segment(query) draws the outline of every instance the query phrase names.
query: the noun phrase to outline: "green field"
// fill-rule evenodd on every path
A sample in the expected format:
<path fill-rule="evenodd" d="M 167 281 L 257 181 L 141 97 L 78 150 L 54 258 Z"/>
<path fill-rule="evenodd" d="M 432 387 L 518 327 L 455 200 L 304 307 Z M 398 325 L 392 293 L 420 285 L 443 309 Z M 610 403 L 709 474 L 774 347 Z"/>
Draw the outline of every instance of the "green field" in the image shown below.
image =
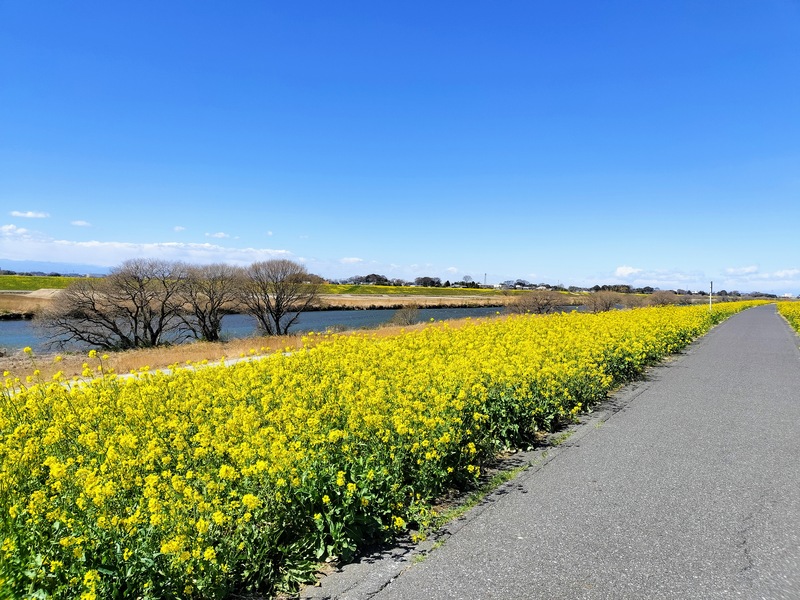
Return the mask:
<path fill-rule="evenodd" d="M 65 288 L 73 281 L 78 279 L 74 277 L 11 275 L 0 275 L 0 291 L 35 291 L 41 289 L 61 289 Z"/>
<path fill-rule="evenodd" d="M 472 288 L 449 288 L 365 285 L 323 284 L 320 291 L 323 294 L 339 295 L 346 294 L 359 295 L 432 296 L 485 296 L 508 295 L 508 290 Z M 0 290 L 15 291 L 33 291 L 41 289 L 63 289 L 78 278 L 72 277 L 9 275 L 0 275 Z"/>

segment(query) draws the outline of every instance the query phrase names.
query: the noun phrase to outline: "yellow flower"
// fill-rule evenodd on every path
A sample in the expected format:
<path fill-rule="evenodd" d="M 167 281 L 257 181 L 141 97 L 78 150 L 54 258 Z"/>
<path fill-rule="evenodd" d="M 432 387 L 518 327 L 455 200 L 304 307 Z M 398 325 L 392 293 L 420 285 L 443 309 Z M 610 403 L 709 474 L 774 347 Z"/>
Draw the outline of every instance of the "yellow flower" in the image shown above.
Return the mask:
<path fill-rule="evenodd" d="M 219 470 L 219 475 L 220 479 L 225 479 L 232 480 L 237 478 L 237 473 L 236 469 L 229 465 L 222 465 Z"/>
<path fill-rule="evenodd" d="M 247 508 L 252 510 L 260 506 L 261 502 L 257 497 L 251 494 L 245 494 L 242 498 L 242 502 Z"/>

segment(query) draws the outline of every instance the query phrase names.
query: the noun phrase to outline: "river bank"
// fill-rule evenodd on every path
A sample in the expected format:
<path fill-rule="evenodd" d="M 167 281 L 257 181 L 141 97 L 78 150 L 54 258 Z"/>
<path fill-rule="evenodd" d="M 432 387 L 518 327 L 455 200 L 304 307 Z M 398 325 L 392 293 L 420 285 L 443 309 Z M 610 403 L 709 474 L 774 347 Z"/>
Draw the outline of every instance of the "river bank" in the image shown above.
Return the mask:
<path fill-rule="evenodd" d="M 57 297 L 59 290 L 38 290 L 36 291 L 0 291 L 0 320 L 4 321 L 11 320 L 25 320 L 32 319 L 36 313 L 50 305 Z"/>
<path fill-rule="evenodd" d="M 390 295 L 326 294 L 319 296 L 319 303 L 308 311 L 344 310 L 400 309 L 409 306 L 415 306 L 421 308 L 454 308 L 499 307 L 505 306 L 515 297 L 511 295 L 451 295 L 445 296 L 409 294 L 405 295 Z M 29 292 L 11 291 L 0 291 L 0 321 L 32 319 L 36 313 L 57 301 L 60 290 L 52 289 L 44 289 Z"/>
<path fill-rule="evenodd" d="M 233 314 L 223 317 L 223 342 L 210 343 L 198 341 L 161 346 L 156 348 L 106 353 L 110 356 L 104 363 L 104 368 L 112 368 L 115 372 L 124 373 L 144 367 L 157 368 L 189 362 L 216 361 L 223 357 L 235 357 L 256 354 L 262 354 L 301 347 L 303 336 L 308 336 L 310 332 L 322 332 L 369 331 L 370 335 L 382 336 L 401 329 L 391 323 L 396 311 L 387 307 L 379 309 L 344 310 L 336 309 L 303 313 L 291 331 L 292 335 L 267 337 L 259 336 L 255 320 L 247 315 Z M 88 349 L 75 348 L 70 351 L 62 351 L 49 345 L 36 328 L 35 321 L 19 320 L 0 323 L 0 370 L 23 376 L 38 369 L 45 378 L 60 370 L 68 377 L 82 372 Z M 416 315 L 417 325 L 405 325 L 406 330 L 434 322 L 493 317 L 506 312 L 503 307 L 447 307 L 443 308 L 420 308 Z M 23 351 L 24 346 L 32 348 L 34 359 Z M 58 353 L 64 358 L 57 363 L 53 362 Z"/>

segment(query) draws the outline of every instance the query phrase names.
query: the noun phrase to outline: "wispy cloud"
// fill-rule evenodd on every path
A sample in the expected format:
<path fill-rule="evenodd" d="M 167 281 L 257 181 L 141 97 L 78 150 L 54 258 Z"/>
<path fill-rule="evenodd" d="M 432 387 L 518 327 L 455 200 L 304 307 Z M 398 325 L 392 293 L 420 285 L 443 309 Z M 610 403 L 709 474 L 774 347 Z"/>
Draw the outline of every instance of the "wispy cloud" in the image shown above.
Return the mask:
<path fill-rule="evenodd" d="M 779 270 L 774 273 L 774 276 L 783 279 L 798 279 L 800 276 L 800 269 L 793 268 L 791 269 Z"/>
<path fill-rule="evenodd" d="M 647 269 L 623 265 L 615 269 L 613 274 L 614 278 L 634 287 L 643 287 L 647 286 L 664 289 L 700 289 L 706 278 L 702 273 L 676 270 Z"/>
<path fill-rule="evenodd" d="M 754 291 L 769 292 L 778 292 L 800 288 L 800 269 L 794 267 L 762 272 L 758 267 L 726 268 L 725 275 L 719 283 L 719 287 L 715 283 L 715 288 L 730 291 L 750 292 Z"/>
<path fill-rule="evenodd" d="M 178 225 L 173 228 L 173 231 L 177 232 L 181 232 L 187 229 L 183 226 Z"/>
<path fill-rule="evenodd" d="M 178 242 L 142 243 L 60 240 L 39 235 L 13 225 L 0 226 L 0 256 L 12 260 L 52 261 L 93 265 L 104 267 L 116 266 L 129 259 L 137 257 L 184 261 L 195 264 L 222 262 L 233 264 L 248 265 L 254 262 L 276 258 L 295 259 L 289 250 L 262 248 L 238 248 L 209 243 L 182 243 Z"/>
<path fill-rule="evenodd" d="M 343 264 L 357 264 L 363 262 L 364 262 L 363 259 L 355 257 L 343 257 L 345 258 L 341 258 L 339 262 Z"/>
<path fill-rule="evenodd" d="M 627 278 L 638 274 L 642 272 L 642 269 L 632 267 L 623 265 L 616 268 L 613 274 L 617 277 L 623 278 Z"/>
<path fill-rule="evenodd" d="M 729 275 L 748 275 L 757 273 L 760 269 L 756 266 L 746 266 L 744 267 L 740 267 L 726 268 L 725 273 Z"/>
<path fill-rule="evenodd" d="M 219 239 L 223 239 L 230 238 L 230 235 L 226 233 L 222 232 L 218 232 L 214 233 L 206 233 L 205 236 L 211 238 Z"/>
<path fill-rule="evenodd" d="M 272 237 L 273 235 L 273 231 L 270 230 L 266 232 L 266 234 L 268 237 Z"/>
<path fill-rule="evenodd" d="M 34 211 L 11 211 L 10 214 L 11 216 L 21 218 L 32 218 L 36 219 L 47 218 L 50 216 L 49 213 Z"/>
<path fill-rule="evenodd" d="M 0 236 L 4 238 L 23 237 L 28 235 L 29 231 L 24 228 L 20 228 L 12 224 L 0 226 Z"/>
<path fill-rule="evenodd" d="M 447 272 L 453 274 L 455 274 L 459 272 L 459 269 L 455 267 L 449 267 L 444 270 Z"/>
<path fill-rule="evenodd" d="M 708 290 L 712 279 L 714 290 L 738 291 L 744 293 L 759 291 L 763 292 L 780 293 L 800 287 L 800 268 L 786 268 L 764 273 L 756 264 L 737 267 L 728 267 L 710 276 L 701 272 L 691 272 L 676 270 L 657 270 L 622 266 L 615 269 L 614 276 L 621 282 L 637 287 L 649 286 L 662 289 L 671 289 Z"/>
<path fill-rule="evenodd" d="M 84 220 L 73 220 L 75 221 L 71 221 L 71 225 L 78 227 L 90 227 L 91 225 L 90 223 Z"/>

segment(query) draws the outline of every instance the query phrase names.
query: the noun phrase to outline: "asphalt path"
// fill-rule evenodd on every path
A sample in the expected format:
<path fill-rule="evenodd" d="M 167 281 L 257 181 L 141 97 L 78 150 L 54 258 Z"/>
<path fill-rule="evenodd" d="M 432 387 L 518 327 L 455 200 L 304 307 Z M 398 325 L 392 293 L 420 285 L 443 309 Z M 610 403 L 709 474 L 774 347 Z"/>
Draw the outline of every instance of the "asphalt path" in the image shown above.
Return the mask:
<path fill-rule="evenodd" d="M 445 530 L 436 542 L 425 547 L 399 547 L 367 558 L 327 577 L 319 587 L 304 590 L 303 598 L 336 598 L 340 600 L 489 599 L 800 599 L 800 357 L 798 338 L 770 304 L 737 314 L 691 345 L 686 352 L 651 370 L 645 379 L 620 391 L 610 402 L 580 424 L 564 444 L 535 458 L 533 466 Z"/>

